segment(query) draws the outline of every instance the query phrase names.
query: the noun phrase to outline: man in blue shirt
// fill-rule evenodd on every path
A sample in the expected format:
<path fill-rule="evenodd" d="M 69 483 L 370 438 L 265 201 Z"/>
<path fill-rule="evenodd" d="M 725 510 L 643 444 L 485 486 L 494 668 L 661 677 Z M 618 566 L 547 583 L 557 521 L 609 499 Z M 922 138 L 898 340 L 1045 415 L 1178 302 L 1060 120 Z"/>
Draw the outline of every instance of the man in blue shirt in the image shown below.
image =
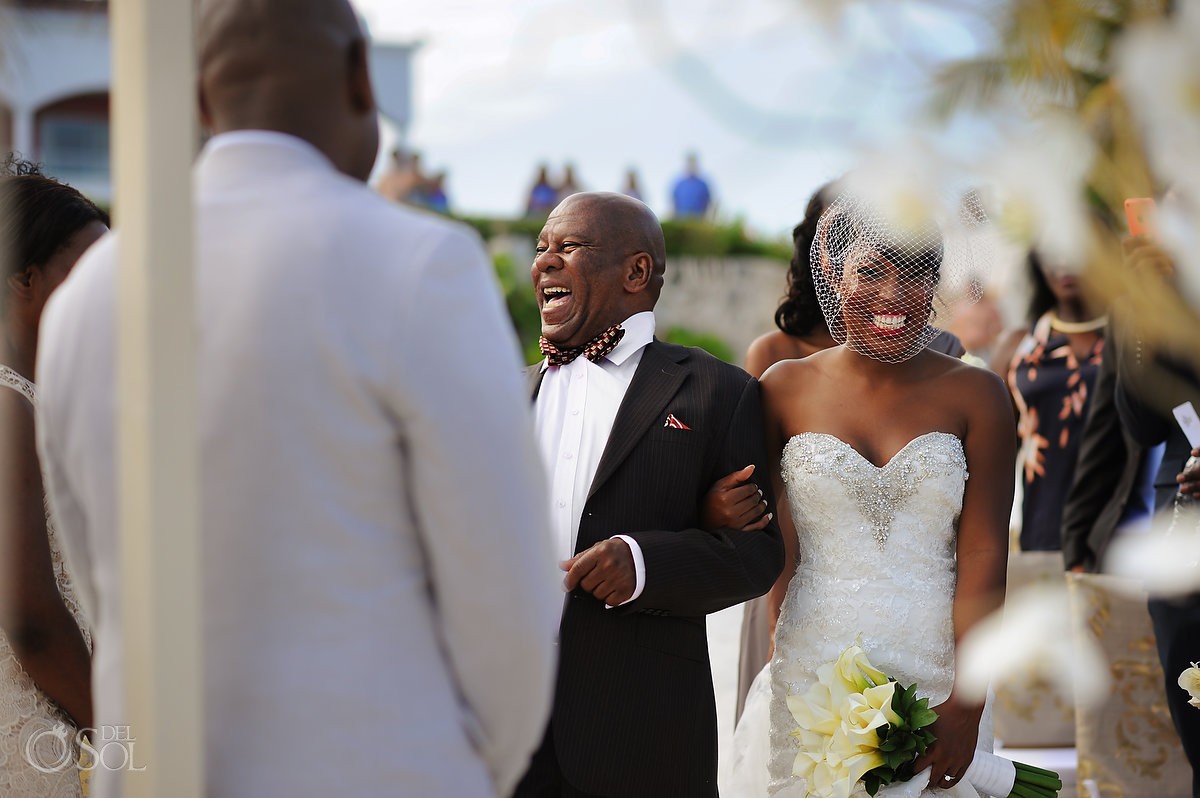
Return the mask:
<path fill-rule="evenodd" d="M 711 204 L 711 194 L 708 184 L 699 174 L 698 162 L 694 153 L 687 156 L 685 173 L 676 180 L 672 189 L 673 215 L 677 218 L 702 218 L 707 215 Z"/>

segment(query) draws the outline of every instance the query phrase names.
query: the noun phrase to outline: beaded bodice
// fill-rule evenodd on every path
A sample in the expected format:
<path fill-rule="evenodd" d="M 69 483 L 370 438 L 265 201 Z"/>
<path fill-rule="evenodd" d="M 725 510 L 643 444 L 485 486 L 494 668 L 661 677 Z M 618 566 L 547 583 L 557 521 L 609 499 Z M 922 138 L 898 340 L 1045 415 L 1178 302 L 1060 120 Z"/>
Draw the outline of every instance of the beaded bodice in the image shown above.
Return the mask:
<path fill-rule="evenodd" d="M 806 492 L 801 474 L 832 476 L 839 481 L 847 494 L 853 499 L 862 520 L 881 551 L 889 538 L 896 513 L 917 490 L 926 478 L 961 466 L 963 479 L 967 478 L 965 456 L 957 438 L 947 433 L 931 432 L 913 439 L 881 467 L 877 467 L 848 444 L 833 436 L 822 433 L 803 433 L 792 438 L 784 448 L 782 460 L 782 475 L 790 497 L 794 489 L 802 495 Z M 809 497 L 803 504 L 792 504 L 802 515 L 812 505 Z M 947 442 L 949 446 L 937 445 Z"/>
<path fill-rule="evenodd" d="M 882 467 L 875 466 L 844 441 L 828 434 L 805 432 L 790 439 L 784 447 L 781 470 L 797 533 L 799 564 L 784 601 L 777 627 L 775 657 L 771 664 L 771 778 L 773 794 L 786 793 L 795 752 L 794 721 L 786 706 L 786 695 L 803 693 L 819 668 L 859 638 L 873 663 L 906 685 L 916 681 L 935 706 L 948 696 L 953 680 L 953 631 L 951 614 L 956 574 L 955 544 L 967 473 L 962 441 L 947 432 L 930 432 L 915 438 Z"/>

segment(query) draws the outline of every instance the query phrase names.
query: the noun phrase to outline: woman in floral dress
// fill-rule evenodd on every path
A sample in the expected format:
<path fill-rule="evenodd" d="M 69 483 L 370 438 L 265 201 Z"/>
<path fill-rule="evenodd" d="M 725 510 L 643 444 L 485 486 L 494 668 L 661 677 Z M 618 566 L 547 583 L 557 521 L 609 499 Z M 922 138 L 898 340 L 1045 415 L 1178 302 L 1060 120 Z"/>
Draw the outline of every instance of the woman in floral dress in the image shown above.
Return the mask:
<path fill-rule="evenodd" d="M 1020 549 L 1053 551 L 1062 549 L 1061 528 L 1063 505 L 1072 483 L 1080 443 L 1096 377 L 1103 355 L 1106 317 L 1092 311 L 1078 272 L 1032 252 L 1028 260 L 1033 292 L 1030 307 L 1030 329 L 1012 333 L 992 365 L 1006 380 L 1019 416 L 1018 427 L 1021 443 L 1019 458 L 1023 492 Z"/>

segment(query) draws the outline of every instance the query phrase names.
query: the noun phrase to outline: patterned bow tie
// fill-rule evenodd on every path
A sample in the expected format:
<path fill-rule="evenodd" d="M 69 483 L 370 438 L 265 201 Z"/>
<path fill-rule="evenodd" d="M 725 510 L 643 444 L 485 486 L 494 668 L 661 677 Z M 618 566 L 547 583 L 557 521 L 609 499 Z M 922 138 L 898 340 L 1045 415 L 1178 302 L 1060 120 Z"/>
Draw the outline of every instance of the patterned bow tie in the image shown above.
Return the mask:
<path fill-rule="evenodd" d="M 542 353 L 547 359 L 550 366 L 565 366 L 581 355 L 593 362 L 597 362 L 612 352 L 622 338 L 625 332 L 621 325 L 614 325 L 583 345 L 569 349 L 560 349 L 543 336 L 539 341 L 539 346 Z"/>

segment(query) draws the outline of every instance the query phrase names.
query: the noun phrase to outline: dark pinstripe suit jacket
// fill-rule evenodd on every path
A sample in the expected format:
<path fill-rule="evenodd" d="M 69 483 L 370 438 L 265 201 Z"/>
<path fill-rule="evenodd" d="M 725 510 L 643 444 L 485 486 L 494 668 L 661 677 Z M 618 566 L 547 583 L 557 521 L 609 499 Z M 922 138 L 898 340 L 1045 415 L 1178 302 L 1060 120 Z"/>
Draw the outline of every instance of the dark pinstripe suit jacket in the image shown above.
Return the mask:
<path fill-rule="evenodd" d="M 776 523 L 761 532 L 720 531 L 712 533 L 699 529 L 701 499 L 715 480 L 752 462 L 771 507 L 758 383 L 746 373 L 699 350 L 655 341 L 648 345 L 619 410 L 582 514 L 576 552 L 621 532 L 637 539 L 645 556 L 646 586 L 638 600 L 612 611 L 580 588 L 567 599 L 560 631 L 560 662 L 552 720 L 555 745 L 563 774 L 575 788 L 597 795 L 625 798 L 699 798 L 716 795 L 716 719 L 704 615 L 765 593 L 783 568 L 783 547 Z M 683 430 L 663 426 L 670 412 L 691 429 Z M 537 365 L 529 373 L 533 396 L 541 384 Z"/>

